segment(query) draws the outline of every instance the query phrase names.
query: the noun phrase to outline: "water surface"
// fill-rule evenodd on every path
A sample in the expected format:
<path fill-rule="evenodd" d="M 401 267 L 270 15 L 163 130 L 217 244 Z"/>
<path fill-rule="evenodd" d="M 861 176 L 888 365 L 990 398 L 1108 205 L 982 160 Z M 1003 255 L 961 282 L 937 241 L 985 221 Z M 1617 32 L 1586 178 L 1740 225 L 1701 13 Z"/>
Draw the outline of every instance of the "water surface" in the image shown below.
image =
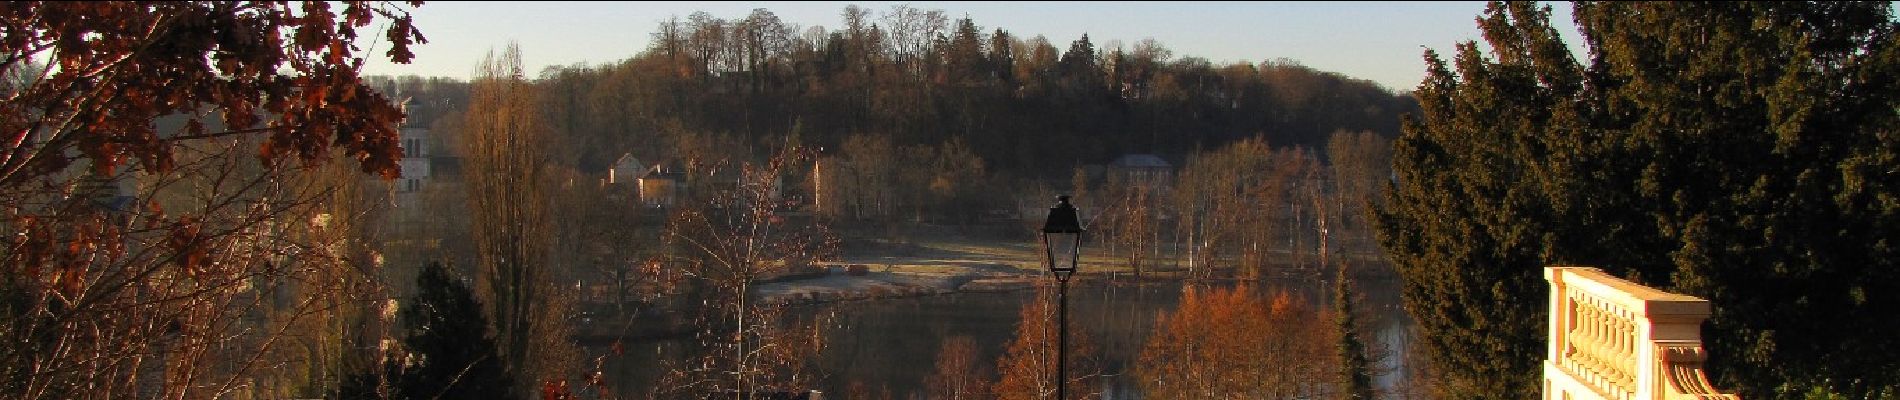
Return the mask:
<path fill-rule="evenodd" d="M 993 371 L 995 363 L 1014 336 L 1021 306 L 1033 301 L 1036 291 L 1004 292 L 962 293 L 799 306 L 791 311 L 794 317 L 830 314 L 832 318 L 826 332 L 828 345 L 818 361 L 826 376 L 818 389 L 830 393 L 843 393 L 854 384 L 874 389 L 887 389 L 898 399 L 922 392 L 924 378 L 934 371 L 937 353 L 946 339 L 964 335 L 977 342 L 982 362 Z M 1089 335 L 1103 353 L 1105 399 L 1139 398 L 1139 391 L 1130 372 L 1160 313 L 1178 309 L 1183 284 L 1176 282 L 1152 282 L 1140 285 L 1079 284 L 1069 289 L 1071 336 Z M 1365 280 L 1357 286 L 1365 298 L 1359 309 L 1376 333 L 1376 341 L 1390 350 L 1385 373 L 1377 379 L 1378 386 L 1389 387 L 1402 378 L 1396 365 L 1404 351 L 1411 322 L 1399 305 L 1396 280 Z M 683 360 L 689 338 L 639 340 L 625 344 L 624 356 L 608 358 L 604 371 L 614 392 L 622 394 L 645 394 L 661 374 L 661 360 Z M 1314 279 L 1280 279 L 1254 283 L 1254 293 L 1264 296 L 1282 290 L 1321 309 L 1331 308 L 1331 282 Z"/>

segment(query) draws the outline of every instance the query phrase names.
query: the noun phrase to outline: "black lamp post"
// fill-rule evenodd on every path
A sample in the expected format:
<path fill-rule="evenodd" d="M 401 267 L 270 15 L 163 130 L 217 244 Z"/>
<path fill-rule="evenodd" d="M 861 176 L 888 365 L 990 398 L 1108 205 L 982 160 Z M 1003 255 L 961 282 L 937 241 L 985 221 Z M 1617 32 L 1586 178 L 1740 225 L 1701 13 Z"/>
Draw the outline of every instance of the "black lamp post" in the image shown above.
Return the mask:
<path fill-rule="evenodd" d="M 1066 310 L 1066 291 L 1067 283 L 1076 270 L 1083 231 L 1076 209 L 1069 202 L 1069 196 L 1064 195 L 1058 197 L 1059 204 L 1051 208 L 1042 231 L 1045 253 L 1045 265 L 1056 278 L 1059 284 L 1059 323 L 1057 399 L 1066 400 L 1066 347 L 1067 337 Z"/>

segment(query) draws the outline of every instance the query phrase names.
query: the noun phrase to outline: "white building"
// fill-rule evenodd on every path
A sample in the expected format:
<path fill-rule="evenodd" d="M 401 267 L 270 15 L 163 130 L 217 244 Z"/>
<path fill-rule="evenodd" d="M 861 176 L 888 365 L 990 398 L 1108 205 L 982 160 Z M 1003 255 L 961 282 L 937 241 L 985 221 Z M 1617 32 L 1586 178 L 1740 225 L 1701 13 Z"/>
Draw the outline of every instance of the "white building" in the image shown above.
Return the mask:
<path fill-rule="evenodd" d="M 615 184 L 637 184 L 637 180 L 645 173 L 646 167 L 637 157 L 634 157 L 631 153 L 627 153 L 616 160 L 608 171 L 605 183 L 610 185 Z"/>
<path fill-rule="evenodd" d="M 429 138 L 429 129 L 420 127 L 405 127 L 400 129 L 401 145 L 403 152 L 403 158 L 399 163 L 403 172 L 403 177 L 397 188 L 397 193 L 404 193 L 420 191 L 426 179 L 431 176 Z"/>

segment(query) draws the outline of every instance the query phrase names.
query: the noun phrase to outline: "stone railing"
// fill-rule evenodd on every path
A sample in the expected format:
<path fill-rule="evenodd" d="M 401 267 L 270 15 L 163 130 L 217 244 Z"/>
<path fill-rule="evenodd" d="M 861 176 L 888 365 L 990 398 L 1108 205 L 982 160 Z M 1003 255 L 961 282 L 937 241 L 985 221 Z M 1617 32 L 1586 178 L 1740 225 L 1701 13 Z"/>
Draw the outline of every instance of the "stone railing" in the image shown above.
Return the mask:
<path fill-rule="evenodd" d="M 1719 393 L 1710 385 L 1701 368 L 1705 357 L 1700 340 L 1700 326 L 1710 313 L 1710 304 L 1701 298 L 1669 293 L 1616 278 L 1597 269 L 1584 267 L 1547 267 L 1544 274 L 1551 287 L 1547 361 L 1544 365 L 1544 400 L 1597 399 L 1630 400 L 1669 399 L 1740 399 L 1735 395 Z"/>

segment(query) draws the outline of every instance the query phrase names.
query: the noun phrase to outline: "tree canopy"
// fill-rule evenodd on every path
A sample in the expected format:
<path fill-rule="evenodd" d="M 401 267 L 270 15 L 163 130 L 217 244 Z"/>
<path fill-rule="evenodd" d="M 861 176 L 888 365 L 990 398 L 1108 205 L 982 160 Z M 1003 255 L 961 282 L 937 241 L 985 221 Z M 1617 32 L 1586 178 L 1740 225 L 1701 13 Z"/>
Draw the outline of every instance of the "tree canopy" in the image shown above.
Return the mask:
<path fill-rule="evenodd" d="M 1715 308 L 1704 334 L 1716 383 L 1750 398 L 1797 398 L 1812 389 L 1859 398 L 1895 396 L 1900 374 L 1888 366 L 1900 343 L 1891 311 L 1900 305 L 1894 238 L 1900 236 L 1900 150 L 1899 38 L 1889 3 L 1784 2 L 1762 3 L 1577 3 L 1575 15 L 1588 49 L 1579 63 L 1548 21 L 1549 8 L 1516 2 L 1491 4 L 1478 20 L 1491 53 L 1472 42 L 1458 44 L 1452 65 L 1428 50 L 1428 74 L 1416 92 L 1422 111 L 1406 120 L 1393 157 L 1398 183 L 1379 210 L 1381 240 L 1404 279 L 1404 298 L 1426 336 L 1422 342 L 1449 395 L 1459 398 L 1516 398 L 1535 382 L 1543 352 L 1546 292 L 1539 270 L 1550 264 L 1590 264 L 1641 283 L 1709 299 Z"/>
<path fill-rule="evenodd" d="M 1238 63 L 1221 67 L 1195 57 L 1177 57 L 1160 43 L 1148 39 L 1132 46 L 1080 37 L 1059 48 L 1055 38 L 1019 37 L 1002 28 L 986 29 L 970 18 L 950 19 L 941 11 L 898 6 L 884 13 L 855 7 L 845 10 L 841 29 L 808 29 L 784 22 L 763 9 L 729 19 L 703 13 L 659 23 L 650 48 L 635 57 L 611 65 L 558 67 L 542 75 L 551 92 L 550 115 L 579 143 L 576 164 L 584 171 L 600 170 L 622 154 L 677 153 L 678 132 L 734 135 L 761 160 L 790 132 L 799 132 L 807 145 L 837 149 L 855 135 L 888 136 L 896 147 L 935 146 L 961 139 L 993 172 L 1061 180 L 1074 165 L 1106 163 L 1128 152 L 1179 155 L 1249 137 L 1264 136 L 1277 146 L 1321 147 L 1335 130 L 1372 131 L 1387 137 L 1396 136 L 1398 115 L 1413 108 L 1411 99 L 1369 82 L 1286 62 Z"/>
<path fill-rule="evenodd" d="M 426 42 L 410 21 L 409 5 L 389 2 L 20 2 L 0 3 L 0 177 L 0 286 L 0 367 L 0 392 L 16 398 L 207 397 L 221 395 L 288 397 L 292 386 L 329 387 L 323 378 L 299 381 L 268 366 L 293 365 L 318 374 L 343 356 L 292 348 L 345 335 L 328 323 L 355 318 L 374 291 L 359 283 L 370 263 L 358 251 L 357 177 L 316 167 L 333 162 L 385 177 L 398 176 L 400 107 L 365 84 L 359 69 L 375 49 L 398 64 L 410 60 L 409 45 Z M 356 47 L 363 36 L 377 37 L 378 49 Z"/>
<path fill-rule="evenodd" d="M 0 189 L 65 169 L 78 157 L 92 161 L 94 170 L 108 171 L 131 160 L 152 171 L 173 169 L 175 148 L 185 141 L 252 132 L 270 132 L 258 155 L 269 162 L 293 156 L 309 161 L 328 156 L 333 145 L 361 163 L 363 170 L 392 177 L 399 174 L 395 125 L 403 116 L 396 104 L 364 85 L 359 75 L 363 59 L 357 52 L 358 31 L 379 18 L 388 19 L 386 55 L 394 62 L 408 63 L 411 43 L 426 43 L 406 10 L 386 2 L 174 2 L 11 2 L 0 8 L 0 18 L 9 21 L 0 33 L 0 70 L 7 73 L 5 111 L 0 111 L 0 131 L 9 140 L 0 157 Z M 158 132 L 150 121 L 172 114 L 189 114 L 192 121 L 176 132 Z M 217 111 L 228 131 L 206 130 L 207 111 Z"/>
<path fill-rule="evenodd" d="M 403 378 L 402 394 L 406 397 L 425 398 L 510 398 L 515 378 L 508 371 L 498 343 L 483 312 L 483 308 L 468 285 L 454 277 L 440 264 L 431 263 L 417 278 L 417 294 L 413 302 L 402 309 L 400 318 L 411 329 L 403 344 L 420 359 Z"/>

